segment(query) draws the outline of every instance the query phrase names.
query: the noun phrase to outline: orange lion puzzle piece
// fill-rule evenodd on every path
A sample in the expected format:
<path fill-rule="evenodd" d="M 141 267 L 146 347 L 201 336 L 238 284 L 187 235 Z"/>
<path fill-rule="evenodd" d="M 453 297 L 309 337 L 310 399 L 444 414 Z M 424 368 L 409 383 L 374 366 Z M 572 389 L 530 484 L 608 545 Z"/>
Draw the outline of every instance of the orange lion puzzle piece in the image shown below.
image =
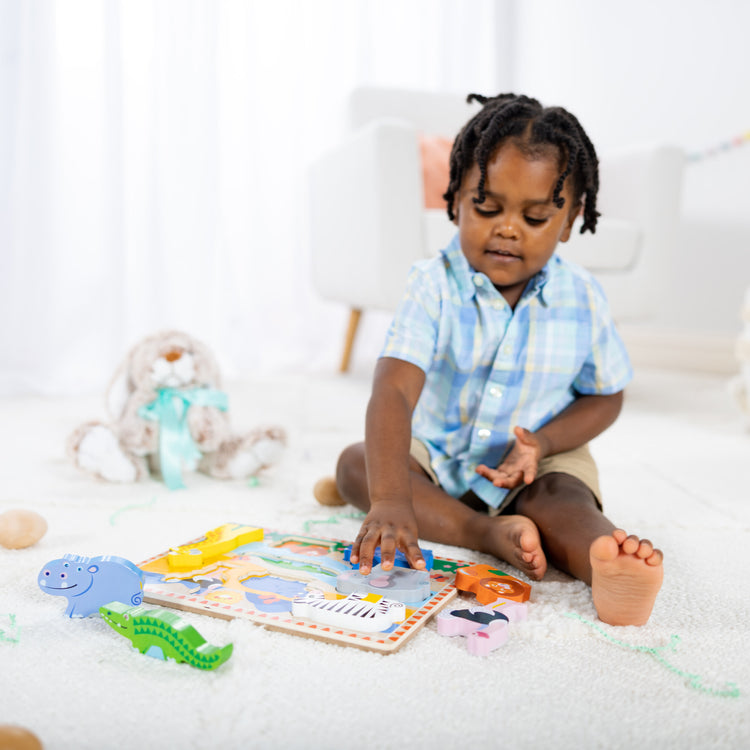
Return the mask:
<path fill-rule="evenodd" d="M 479 604 L 486 605 L 491 603 L 500 598 L 523 602 L 529 599 L 531 589 L 530 585 L 491 566 L 482 564 L 476 564 L 457 569 L 455 583 L 456 588 L 465 592 L 474 593 Z"/>

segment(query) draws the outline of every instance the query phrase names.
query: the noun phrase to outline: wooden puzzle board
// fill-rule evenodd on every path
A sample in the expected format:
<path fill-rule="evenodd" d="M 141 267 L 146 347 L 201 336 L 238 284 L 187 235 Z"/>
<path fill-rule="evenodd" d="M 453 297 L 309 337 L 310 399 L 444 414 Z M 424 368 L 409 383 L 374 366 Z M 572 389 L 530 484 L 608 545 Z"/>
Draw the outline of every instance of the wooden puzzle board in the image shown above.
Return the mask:
<path fill-rule="evenodd" d="M 330 597 L 336 595 L 336 579 L 339 574 L 353 569 L 343 556 L 349 542 L 335 539 L 287 534 L 273 530 L 255 529 L 262 540 L 245 542 L 220 554 L 209 544 L 220 530 L 225 536 L 230 528 L 239 540 L 251 537 L 253 527 L 227 524 L 198 538 L 148 559 L 138 565 L 146 575 L 144 598 L 146 602 L 226 619 L 243 618 L 270 628 L 335 643 L 388 653 L 396 651 L 433 615 L 456 596 L 455 571 L 471 563 L 435 557 L 430 576 L 430 596 L 415 605 L 407 604 L 406 619 L 381 632 L 366 632 L 328 625 L 291 614 L 293 597 L 312 591 L 320 591 Z M 180 568 L 170 564 L 170 554 L 174 561 L 179 556 Z M 196 565 L 191 564 L 190 554 L 195 554 Z"/>

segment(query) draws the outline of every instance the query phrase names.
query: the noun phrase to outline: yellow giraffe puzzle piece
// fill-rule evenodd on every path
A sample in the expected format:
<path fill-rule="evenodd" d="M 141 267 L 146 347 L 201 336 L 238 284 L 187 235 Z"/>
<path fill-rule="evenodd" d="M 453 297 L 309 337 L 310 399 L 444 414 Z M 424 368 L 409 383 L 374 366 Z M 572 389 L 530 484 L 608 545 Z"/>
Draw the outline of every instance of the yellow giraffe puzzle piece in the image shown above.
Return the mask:
<path fill-rule="evenodd" d="M 262 541 L 264 537 L 264 532 L 262 528 L 229 523 L 206 532 L 205 538 L 198 542 L 170 549 L 168 553 L 168 563 L 170 568 L 184 570 L 195 569 L 214 561 L 222 555 L 242 545 L 257 541 Z"/>

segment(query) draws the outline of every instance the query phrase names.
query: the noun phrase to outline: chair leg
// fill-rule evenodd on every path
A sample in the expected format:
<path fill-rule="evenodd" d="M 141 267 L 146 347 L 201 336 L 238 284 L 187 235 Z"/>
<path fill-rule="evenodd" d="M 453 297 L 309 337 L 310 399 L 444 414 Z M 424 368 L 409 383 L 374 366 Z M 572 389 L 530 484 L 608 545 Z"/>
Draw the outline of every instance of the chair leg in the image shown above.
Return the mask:
<path fill-rule="evenodd" d="M 356 308 L 351 308 L 349 320 L 345 340 L 344 349 L 340 366 L 340 373 L 348 372 L 354 341 L 363 310 Z"/>

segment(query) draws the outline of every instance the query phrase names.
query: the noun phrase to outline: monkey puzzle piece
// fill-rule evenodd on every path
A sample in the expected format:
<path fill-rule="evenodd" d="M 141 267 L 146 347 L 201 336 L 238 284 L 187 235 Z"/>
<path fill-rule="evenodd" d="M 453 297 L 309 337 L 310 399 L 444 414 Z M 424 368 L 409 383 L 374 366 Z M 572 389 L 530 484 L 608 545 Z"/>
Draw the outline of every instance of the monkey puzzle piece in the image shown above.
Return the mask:
<path fill-rule="evenodd" d="M 476 564 L 456 569 L 455 585 L 458 590 L 475 594 L 478 603 L 482 605 L 490 604 L 499 598 L 523 602 L 529 599 L 531 589 L 530 585 L 489 565 Z"/>
<path fill-rule="evenodd" d="M 262 528 L 229 523 L 206 532 L 204 539 L 197 542 L 170 549 L 167 556 L 168 566 L 173 569 L 186 570 L 195 569 L 214 561 L 224 554 L 233 550 L 242 545 L 264 540 L 264 533 Z"/>
<path fill-rule="evenodd" d="M 416 570 L 409 568 L 395 567 L 385 572 L 380 565 L 376 565 L 368 575 L 363 575 L 357 570 L 353 570 L 342 573 L 337 577 L 336 589 L 340 594 L 361 593 L 370 593 L 383 595 L 390 599 L 405 603 L 415 603 L 423 601 L 431 596 L 430 575 L 426 570 Z"/>
<path fill-rule="evenodd" d="M 472 606 L 465 607 L 451 607 L 446 611 L 440 612 L 437 616 L 437 630 L 440 635 L 449 636 L 465 636 L 467 649 L 472 655 L 485 656 L 502 645 L 508 640 L 509 634 L 508 624 L 510 618 L 505 614 L 490 607 Z"/>
<path fill-rule="evenodd" d="M 409 568 L 411 567 L 404 554 L 401 550 L 396 550 L 394 562 L 394 566 L 398 567 Z M 433 568 L 434 556 L 431 550 L 420 548 L 426 564 L 426 570 L 430 570 Z M 352 546 L 350 543 L 344 550 L 344 561 L 350 563 L 355 570 L 359 569 L 359 564 L 353 564 L 350 561 Z M 372 562 L 373 566 L 381 563 L 381 549 L 379 545 L 374 551 Z"/>
<path fill-rule="evenodd" d="M 64 596 L 69 600 L 65 613 L 70 617 L 85 617 L 98 611 L 101 606 L 107 602 L 117 601 L 131 605 L 139 605 L 143 600 L 144 573 L 128 559 L 116 556 L 104 556 L 88 557 L 66 554 L 61 558 L 50 561 L 42 569 L 38 576 L 38 584 L 42 591 L 51 595 Z"/>
<path fill-rule="evenodd" d="M 207 642 L 200 633 L 173 611 L 162 608 L 149 608 L 142 606 L 129 607 L 119 602 L 111 602 L 98 609 L 104 621 L 118 633 L 128 639 L 135 648 L 146 655 L 163 660 L 172 659 L 179 663 L 186 663 L 201 670 L 213 670 L 228 660 L 233 652 L 233 643 L 220 648 Z"/>
<path fill-rule="evenodd" d="M 292 603 L 292 614 L 296 617 L 301 617 L 336 627 L 368 632 L 378 632 L 386 630 L 395 624 L 404 620 L 406 616 L 406 606 L 401 602 L 387 599 L 380 595 L 374 594 L 352 593 L 343 598 L 327 598 L 321 591 L 311 591 L 295 597 Z"/>

